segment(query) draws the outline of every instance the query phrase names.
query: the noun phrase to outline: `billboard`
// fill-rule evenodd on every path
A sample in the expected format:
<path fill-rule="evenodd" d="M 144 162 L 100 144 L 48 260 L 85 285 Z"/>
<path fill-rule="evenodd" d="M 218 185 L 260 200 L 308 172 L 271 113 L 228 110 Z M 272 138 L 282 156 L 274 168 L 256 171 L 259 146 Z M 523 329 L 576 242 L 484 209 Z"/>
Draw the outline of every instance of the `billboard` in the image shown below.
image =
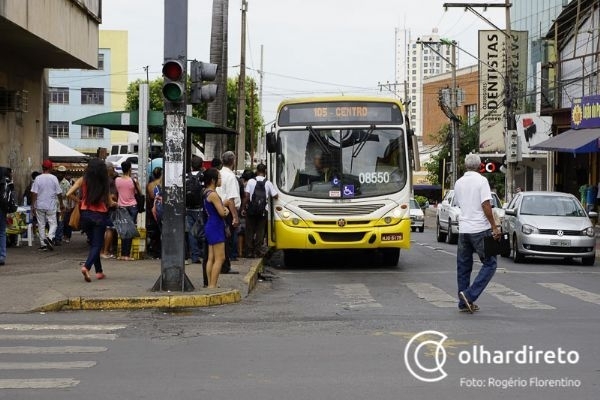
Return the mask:
<path fill-rule="evenodd" d="M 504 134 L 506 117 L 505 112 L 505 104 L 506 96 L 505 83 L 507 74 L 506 63 L 506 36 L 502 31 L 494 30 L 479 30 L 479 102 L 480 134 L 479 153 L 505 152 Z M 515 109 L 522 109 L 527 78 L 527 59 L 528 37 L 527 31 L 511 31 L 511 72 L 511 78 L 513 90 L 512 97 Z"/>

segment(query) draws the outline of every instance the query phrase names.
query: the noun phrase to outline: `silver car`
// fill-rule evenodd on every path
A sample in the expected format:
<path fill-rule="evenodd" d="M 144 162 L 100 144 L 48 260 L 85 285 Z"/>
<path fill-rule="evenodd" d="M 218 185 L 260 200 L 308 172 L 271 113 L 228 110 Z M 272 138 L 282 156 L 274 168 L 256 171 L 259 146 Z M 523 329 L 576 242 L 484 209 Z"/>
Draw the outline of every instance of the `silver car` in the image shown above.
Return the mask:
<path fill-rule="evenodd" d="M 411 229 L 414 233 L 417 229 L 423 233 L 424 229 L 425 218 L 424 213 L 415 199 L 411 197 L 410 202 L 410 207 Z"/>
<path fill-rule="evenodd" d="M 509 233 L 512 257 L 515 263 L 523 262 L 526 256 L 562 257 L 566 259 L 581 258 L 583 265 L 592 266 L 595 261 L 595 248 L 596 242 L 594 226 L 589 217 L 597 217 L 597 213 L 591 211 L 588 215 L 577 198 L 571 194 L 558 192 L 531 191 L 517 193 L 505 210 L 505 215 L 502 230 Z"/>

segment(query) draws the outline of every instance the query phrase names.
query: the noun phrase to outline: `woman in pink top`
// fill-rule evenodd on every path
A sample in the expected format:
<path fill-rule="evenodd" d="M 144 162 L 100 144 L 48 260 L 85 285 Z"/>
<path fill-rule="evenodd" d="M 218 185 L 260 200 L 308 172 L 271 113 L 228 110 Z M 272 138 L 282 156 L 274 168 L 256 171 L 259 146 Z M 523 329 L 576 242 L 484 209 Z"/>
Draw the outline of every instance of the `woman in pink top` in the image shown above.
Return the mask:
<path fill-rule="evenodd" d="M 136 222 L 138 213 L 137 204 L 135 197 L 135 192 L 136 188 L 141 194 L 142 192 L 138 182 L 131 177 L 131 161 L 124 161 L 121 165 L 123 175 L 115 179 L 115 184 L 118 195 L 118 206 L 126 209 L 134 222 Z M 121 256 L 117 259 L 121 260 L 130 261 L 135 260 L 130 256 L 131 251 L 132 239 L 121 239 Z"/>

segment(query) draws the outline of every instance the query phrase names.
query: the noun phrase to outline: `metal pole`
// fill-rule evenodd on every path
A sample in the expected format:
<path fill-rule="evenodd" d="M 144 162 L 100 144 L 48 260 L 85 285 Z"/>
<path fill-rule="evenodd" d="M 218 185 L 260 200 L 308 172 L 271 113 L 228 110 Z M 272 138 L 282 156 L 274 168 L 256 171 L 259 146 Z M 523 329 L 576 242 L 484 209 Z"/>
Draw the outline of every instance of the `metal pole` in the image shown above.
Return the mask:
<path fill-rule="evenodd" d="M 237 124 L 238 137 L 237 144 L 237 169 L 245 169 L 245 134 L 246 128 L 245 124 L 246 108 L 245 78 L 246 38 L 246 22 L 247 0 L 242 0 L 242 7 L 241 47 L 240 66 L 240 71 L 238 85 L 238 101 Z"/>
<path fill-rule="evenodd" d="M 186 94 L 184 90 L 182 103 L 171 103 L 165 99 L 163 132 L 164 154 L 164 162 L 162 184 L 164 210 L 162 221 L 162 243 L 161 274 L 153 287 L 153 291 L 191 291 L 195 288 L 185 273 L 185 211 L 184 196 L 185 192 L 184 183 L 184 163 L 186 128 Z M 164 0 L 164 60 L 176 59 L 180 60 L 184 67 L 184 77 L 187 72 L 187 24 L 188 0 Z"/>
<path fill-rule="evenodd" d="M 459 148 L 459 128 L 457 125 L 456 117 L 457 97 L 457 88 L 456 65 L 456 53 L 455 40 L 450 43 L 452 47 L 451 58 L 452 70 L 451 74 L 452 76 L 451 103 L 452 117 L 451 121 L 452 135 L 452 169 L 453 167 L 452 176 L 452 189 L 458 179 L 458 169 L 460 153 Z"/>
<path fill-rule="evenodd" d="M 516 123 L 514 115 L 513 83 L 512 58 L 512 43 L 510 12 L 510 0 L 505 0 L 506 31 L 505 40 L 505 108 L 506 120 L 505 143 L 509 142 L 512 131 L 516 131 Z M 511 197 L 515 190 L 515 176 L 516 162 L 507 162 L 507 172 L 505 177 L 506 195 L 507 201 L 509 193 Z M 506 152 L 508 152 L 508 146 L 505 146 Z"/>

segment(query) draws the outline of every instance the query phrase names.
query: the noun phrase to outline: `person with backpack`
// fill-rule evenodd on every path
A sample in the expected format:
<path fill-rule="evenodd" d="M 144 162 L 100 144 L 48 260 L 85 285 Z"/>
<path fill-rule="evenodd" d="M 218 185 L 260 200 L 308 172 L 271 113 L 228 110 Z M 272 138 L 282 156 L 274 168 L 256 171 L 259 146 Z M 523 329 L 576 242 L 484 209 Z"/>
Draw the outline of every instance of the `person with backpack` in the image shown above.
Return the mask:
<path fill-rule="evenodd" d="M 261 163 L 257 166 L 255 178 L 250 179 L 246 185 L 242 209 L 242 215 L 246 216 L 245 239 L 245 257 L 249 258 L 260 257 L 264 257 L 263 245 L 266 232 L 270 199 L 276 199 L 278 196 L 278 191 L 274 186 L 266 177 L 266 165 Z"/>
<path fill-rule="evenodd" d="M 203 210 L 203 174 L 202 170 L 203 158 L 193 155 L 191 162 L 191 171 L 186 175 L 185 188 L 185 197 L 186 211 L 185 224 L 187 243 L 189 255 L 192 263 L 202 264 L 204 252 L 204 233 Z"/>

